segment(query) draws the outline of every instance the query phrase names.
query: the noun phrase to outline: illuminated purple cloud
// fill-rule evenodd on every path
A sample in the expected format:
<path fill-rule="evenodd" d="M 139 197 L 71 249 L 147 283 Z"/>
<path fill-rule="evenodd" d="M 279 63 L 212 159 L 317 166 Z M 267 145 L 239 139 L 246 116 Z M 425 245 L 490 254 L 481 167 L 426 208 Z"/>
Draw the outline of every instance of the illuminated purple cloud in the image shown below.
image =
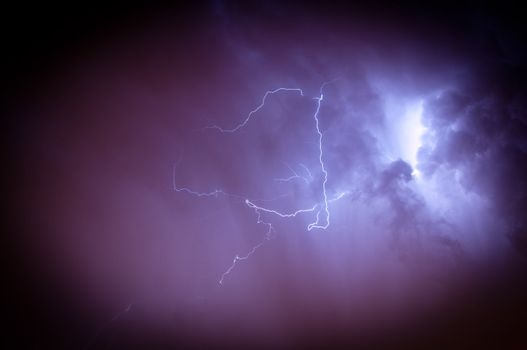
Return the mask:
<path fill-rule="evenodd" d="M 527 151 L 524 83 L 514 75 L 516 46 L 505 40 L 501 51 L 477 41 L 467 30 L 454 37 L 460 26 L 406 21 L 414 16 L 383 15 L 378 18 L 368 11 L 345 15 L 315 11 L 309 5 L 296 17 L 290 17 L 291 6 L 272 4 L 246 8 L 217 1 L 191 20 L 176 23 L 158 14 L 140 26 L 120 29 L 78 56 L 70 54 L 53 79 L 39 81 L 24 103 L 14 104 L 13 115 L 22 116 L 16 128 L 20 147 L 18 174 L 24 185 L 17 189 L 15 207 L 25 232 L 14 241 L 36 276 L 46 276 L 52 289 L 68 296 L 79 318 L 93 319 L 94 326 L 73 342 L 91 347 L 107 344 L 186 345 L 246 346 L 254 342 L 267 346 L 290 348 L 328 339 L 369 343 L 379 335 L 429 324 L 442 318 L 441 310 L 459 305 L 484 282 L 492 284 L 511 263 L 523 264 L 526 252 Z"/>

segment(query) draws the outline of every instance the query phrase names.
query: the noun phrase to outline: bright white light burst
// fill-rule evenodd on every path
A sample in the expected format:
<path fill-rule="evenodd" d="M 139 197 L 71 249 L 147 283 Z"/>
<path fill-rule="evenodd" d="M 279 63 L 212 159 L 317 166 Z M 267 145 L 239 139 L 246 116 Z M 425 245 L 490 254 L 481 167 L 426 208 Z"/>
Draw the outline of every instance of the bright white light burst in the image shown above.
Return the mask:
<path fill-rule="evenodd" d="M 423 100 L 407 104 L 400 131 L 402 139 L 401 137 L 402 145 L 401 143 L 402 158 L 412 166 L 413 170 L 412 176 L 419 176 L 419 172 L 417 169 L 417 155 L 422 143 L 422 137 L 426 131 L 426 129 L 422 123 Z"/>

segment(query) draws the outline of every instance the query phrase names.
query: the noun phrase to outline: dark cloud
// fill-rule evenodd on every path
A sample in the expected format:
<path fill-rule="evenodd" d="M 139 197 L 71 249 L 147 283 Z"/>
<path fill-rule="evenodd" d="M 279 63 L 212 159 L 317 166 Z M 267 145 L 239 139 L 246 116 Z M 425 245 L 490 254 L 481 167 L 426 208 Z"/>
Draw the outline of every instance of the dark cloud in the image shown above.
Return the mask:
<path fill-rule="evenodd" d="M 490 84 L 485 77 L 473 76 L 471 84 L 474 88 L 466 89 L 462 92 L 446 91 L 428 104 L 424 115 L 431 134 L 429 142 L 420 152 L 422 170 L 429 175 L 441 168 L 457 169 L 460 173 L 460 182 L 467 191 L 472 191 L 484 197 L 491 203 L 494 212 L 507 222 L 505 231 L 511 230 L 521 234 L 522 229 L 513 229 L 524 226 L 525 222 L 522 217 L 526 207 L 525 187 L 526 155 L 521 141 L 525 136 L 520 136 L 525 128 L 523 108 L 517 103 L 522 99 L 523 91 L 510 90 L 509 81 L 495 81 Z M 523 240 L 515 236 L 513 240 Z"/>

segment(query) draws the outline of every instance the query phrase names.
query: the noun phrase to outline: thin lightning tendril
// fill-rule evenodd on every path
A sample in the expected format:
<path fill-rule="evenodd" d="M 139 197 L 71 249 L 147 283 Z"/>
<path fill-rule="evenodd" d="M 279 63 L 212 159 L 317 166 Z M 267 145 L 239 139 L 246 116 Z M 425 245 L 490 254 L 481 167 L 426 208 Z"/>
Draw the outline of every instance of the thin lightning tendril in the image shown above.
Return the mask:
<path fill-rule="evenodd" d="M 241 123 L 231 129 L 225 129 L 216 125 L 205 127 L 205 129 L 215 129 L 223 133 L 233 133 L 244 127 L 249 121 L 255 113 L 257 113 L 260 109 L 264 107 L 268 96 L 283 91 L 294 91 L 299 92 L 301 96 L 304 96 L 303 90 L 298 88 L 277 88 L 279 89 L 271 90 L 267 91 L 263 97 L 260 105 L 250 112 L 245 120 Z"/>
<path fill-rule="evenodd" d="M 95 345 L 96 340 L 100 336 L 103 331 L 107 330 L 113 323 L 117 321 L 121 318 L 127 313 L 131 311 L 131 310 L 134 305 L 134 303 L 130 303 L 123 309 L 122 309 L 113 316 L 107 320 L 101 325 L 99 327 L 93 336 L 91 343 L 87 344 L 83 347 L 83 350 L 87 350 Z"/>
<path fill-rule="evenodd" d="M 320 213 L 320 209 L 317 213 L 315 222 L 308 225 L 307 229 L 309 231 L 315 228 L 325 229 L 329 227 L 330 221 L 330 214 L 328 208 L 328 202 L 327 195 L 326 186 L 328 179 L 328 173 L 325 167 L 323 159 L 323 148 L 322 146 L 323 134 L 320 129 L 318 114 L 319 114 L 321 105 L 321 101 L 323 100 L 322 87 L 320 97 L 316 98 L 317 102 L 317 106 L 316 111 L 314 115 L 315 123 L 317 132 L 319 136 L 319 162 L 321 166 L 321 170 L 324 176 L 322 187 L 324 203 L 323 208 L 326 214 L 326 225 L 319 225 Z"/>
<path fill-rule="evenodd" d="M 303 167 L 305 170 L 310 179 L 311 182 L 313 180 L 313 176 L 311 172 L 308 167 L 307 168 L 304 164 L 300 163 L 299 166 Z"/>
<path fill-rule="evenodd" d="M 231 266 L 220 276 L 219 284 L 223 284 L 224 278 L 234 269 L 238 262 L 246 260 L 255 253 L 257 249 L 261 247 L 266 241 L 271 239 L 271 235 L 274 229 L 271 223 L 266 222 L 262 220 L 261 216 L 262 216 L 259 210 L 255 208 L 255 212 L 257 213 L 257 224 L 262 224 L 267 226 L 267 231 L 263 239 L 248 252 L 248 253 L 243 256 L 236 255 L 233 260 Z"/>
<path fill-rule="evenodd" d="M 337 201 L 350 193 L 347 191 L 341 192 L 336 196 L 332 198 L 328 198 L 327 190 L 328 174 L 324 161 L 323 142 L 323 133 L 321 130 L 319 116 L 322 102 L 324 98 L 323 92 L 323 88 L 328 85 L 339 78 L 323 83 L 320 89 L 320 96 L 312 98 L 316 101 L 316 109 L 313 115 L 316 132 L 318 136 L 318 160 L 323 177 L 322 182 L 322 202 L 314 204 L 311 208 L 301 209 L 292 212 L 286 213 L 254 204 L 254 201 L 244 197 L 227 193 L 221 189 L 217 189 L 210 192 L 198 192 L 185 187 L 177 187 L 175 181 L 176 169 L 176 165 L 174 166 L 173 189 L 178 192 L 184 192 L 199 197 L 217 197 L 221 195 L 243 200 L 246 206 L 254 210 L 257 216 L 257 224 L 261 224 L 267 227 L 267 231 L 263 239 L 246 254 L 242 256 L 236 255 L 228 269 L 220 277 L 219 283 L 223 284 L 224 280 L 231 272 L 240 261 L 246 260 L 252 255 L 267 241 L 271 239 L 274 228 L 272 224 L 263 220 L 262 217 L 263 213 L 274 215 L 283 218 L 292 218 L 305 213 L 316 212 L 315 221 L 306 226 L 308 231 L 315 229 L 327 229 L 330 225 L 330 218 L 329 203 Z M 222 133 L 234 133 L 245 127 L 254 115 L 265 106 L 268 96 L 284 91 L 291 91 L 298 92 L 303 98 L 304 94 L 303 89 L 297 88 L 286 88 L 282 87 L 274 90 L 270 90 L 265 93 L 259 106 L 252 110 L 242 122 L 232 128 L 228 129 L 215 125 L 205 127 L 204 129 L 214 129 Z M 298 164 L 304 169 L 310 180 L 305 177 L 299 175 L 296 171 L 286 164 L 293 174 L 293 175 L 287 178 L 280 178 L 274 179 L 275 181 L 288 182 L 298 178 L 303 179 L 308 185 L 313 179 L 311 172 L 304 164 Z M 321 218 L 321 213 L 324 218 Z"/>
<path fill-rule="evenodd" d="M 308 168 L 304 165 L 300 163 L 299 166 L 301 166 L 305 170 L 309 177 L 309 179 L 305 177 L 298 174 L 292 167 L 287 164 L 285 164 L 287 168 L 294 174 L 286 178 L 275 178 L 274 181 L 281 182 L 288 182 L 292 181 L 296 179 L 302 179 L 308 185 L 313 178 L 311 173 Z"/>
<path fill-rule="evenodd" d="M 312 208 L 304 209 L 300 209 L 294 212 L 290 213 L 282 213 L 275 210 L 269 209 L 262 207 L 260 207 L 251 202 L 250 200 L 246 199 L 245 204 L 249 207 L 258 211 L 260 211 L 274 214 L 282 218 L 288 218 L 295 217 L 300 214 L 310 212 L 312 212 L 317 208 L 318 204 L 315 204 Z"/>

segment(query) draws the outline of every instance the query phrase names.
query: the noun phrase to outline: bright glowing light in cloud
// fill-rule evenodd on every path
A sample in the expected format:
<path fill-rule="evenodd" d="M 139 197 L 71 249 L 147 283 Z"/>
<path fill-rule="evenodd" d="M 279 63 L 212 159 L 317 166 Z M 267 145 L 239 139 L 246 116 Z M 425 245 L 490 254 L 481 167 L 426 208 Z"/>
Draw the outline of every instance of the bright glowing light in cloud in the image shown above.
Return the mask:
<path fill-rule="evenodd" d="M 418 176 L 419 173 L 416 167 L 417 165 L 417 154 L 422 144 L 422 137 L 426 130 L 421 121 L 421 117 L 423 109 L 423 100 L 407 104 L 405 114 L 403 118 L 402 126 L 400 131 L 402 135 L 400 135 L 402 143 L 401 148 L 402 154 L 402 158 L 412 166 L 413 170 L 413 175 Z"/>
<path fill-rule="evenodd" d="M 414 176 L 418 176 L 420 172 L 416 169 L 417 163 L 417 156 L 419 149 L 422 145 L 422 137 L 426 131 L 421 119 L 423 108 L 423 100 L 419 99 L 406 99 L 402 97 L 386 94 L 384 107 L 385 121 L 383 130 L 373 130 L 385 156 L 387 162 L 391 162 L 401 158 L 412 167 Z"/>

